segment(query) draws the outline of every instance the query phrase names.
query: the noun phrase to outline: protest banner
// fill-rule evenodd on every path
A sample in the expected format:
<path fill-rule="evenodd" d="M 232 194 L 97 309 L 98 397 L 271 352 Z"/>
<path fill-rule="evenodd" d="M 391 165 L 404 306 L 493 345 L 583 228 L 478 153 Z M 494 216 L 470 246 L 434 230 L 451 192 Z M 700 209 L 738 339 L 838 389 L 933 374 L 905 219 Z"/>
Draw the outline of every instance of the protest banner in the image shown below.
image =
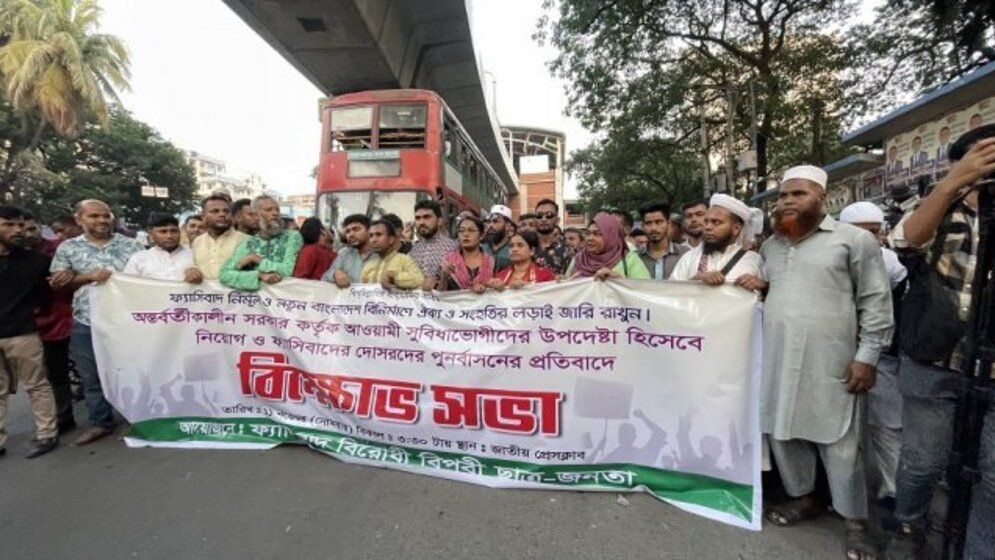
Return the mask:
<path fill-rule="evenodd" d="M 760 337 L 753 294 L 732 286 L 713 288 L 693 284 L 580 280 L 487 294 L 400 292 L 365 284 L 342 290 L 328 283 L 288 280 L 254 293 L 230 291 L 213 282 L 198 286 L 116 275 L 94 291 L 91 315 L 95 351 L 106 396 L 133 425 L 127 443 L 133 446 L 264 448 L 287 443 L 303 444 L 342 460 L 498 487 L 615 491 L 643 490 L 687 510 L 742 527 L 760 529 L 760 438 L 757 406 L 760 358 Z"/>

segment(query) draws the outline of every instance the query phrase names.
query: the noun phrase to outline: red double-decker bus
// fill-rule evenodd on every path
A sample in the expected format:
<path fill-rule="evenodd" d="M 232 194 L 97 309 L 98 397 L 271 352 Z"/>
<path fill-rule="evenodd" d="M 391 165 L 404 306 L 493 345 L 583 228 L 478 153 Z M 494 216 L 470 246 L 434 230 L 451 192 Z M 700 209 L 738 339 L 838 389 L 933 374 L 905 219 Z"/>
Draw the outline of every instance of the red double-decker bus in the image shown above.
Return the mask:
<path fill-rule="evenodd" d="M 317 173 L 317 214 L 324 223 L 338 228 L 346 216 L 357 213 L 378 217 L 388 213 L 398 214 L 405 222 L 413 219 L 413 206 L 421 199 L 430 198 L 441 202 L 449 221 L 462 211 L 486 209 L 495 204 L 506 204 L 509 188 L 502 182 L 441 98 L 433 92 L 424 90 L 379 90 L 345 94 L 323 101 L 321 111 L 323 128 L 320 161 Z"/>

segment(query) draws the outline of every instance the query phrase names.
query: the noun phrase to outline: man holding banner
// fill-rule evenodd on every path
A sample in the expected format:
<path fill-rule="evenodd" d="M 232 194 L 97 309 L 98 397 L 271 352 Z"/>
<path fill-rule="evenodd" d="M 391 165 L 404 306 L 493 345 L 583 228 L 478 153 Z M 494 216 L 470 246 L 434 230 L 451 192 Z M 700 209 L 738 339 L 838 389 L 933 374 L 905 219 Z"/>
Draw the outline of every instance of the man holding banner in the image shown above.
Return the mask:
<path fill-rule="evenodd" d="M 768 521 L 785 527 L 821 514 L 825 509 L 814 497 L 817 457 L 822 459 L 830 486 L 833 507 L 846 521 L 847 557 L 857 560 L 873 559 L 878 552 L 866 526 L 868 510 L 861 439 L 861 396 L 874 386 L 878 356 L 890 340 L 893 323 L 890 285 L 877 241 L 870 233 L 848 224 L 840 224 L 824 213 L 826 172 L 816 166 L 802 165 L 787 170 L 782 181 L 777 208 L 777 233 L 761 248 L 768 283 L 752 276 L 739 283 L 749 289 L 768 288 L 764 322 L 764 370 L 761 409 L 762 428 L 769 440 L 785 489 L 795 499 L 769 512 Z"/>
<path fill-rule="evenodd" d="M 297 231 L 285 229 L 283 223 L 278 202 L 270 196 L 264 195 L 256 198 L 253 202 L 254 210 L 258 211 L 260 228 L 258 233 L 244 241 L 223 266 L 220 275 L 221 283 L 234 289 L 253 291 L 258 290 L 261 283 L 274 284 L 285 278 L 292 277 L 297 256 L 303 244 L 303 239 Z"/>

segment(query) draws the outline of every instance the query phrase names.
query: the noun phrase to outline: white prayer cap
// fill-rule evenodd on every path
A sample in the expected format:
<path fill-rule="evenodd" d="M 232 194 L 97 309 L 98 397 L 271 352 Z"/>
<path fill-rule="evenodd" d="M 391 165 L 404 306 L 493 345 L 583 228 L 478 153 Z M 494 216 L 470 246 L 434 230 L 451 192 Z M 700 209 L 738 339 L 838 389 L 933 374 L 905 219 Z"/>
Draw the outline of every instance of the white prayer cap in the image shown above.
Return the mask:
<path fill-rule="evenodd" d="M 726 209 L 741 219 L 744 224 L 750 224 L 752 219 L 752 212 L 749 206 L 742 202 L 728 195 L 719 193 L 712 196 L 709 202 L 711 206 L 718 206 Z"/>
<path fill-rule="evenodd" d="M 733 214 L 739 217 L 743 222 L 743 227 L 739 237 L 736 241 L 741 247 L 750 248 L 755 232 L 762 231 L 762 224 L 763 216 L 762 212 L 757 209 L 749 207 L 744 203 L 728 195 L 719 193 L 712 196 L 710 200 L 710 206 L 718 206 L 724 208 Z M 756 226 L 756 219 L 758 214 L 760 218 L 760 225 L 758 229 Z"/>
<path fill-rule="evenodd" d="M 884 215 L 882 210 L 876 205 L 870 202 L 864 201 L 860 201 L 849 205 L 842 210 L 840 214 L 840 221 L 849 224 L 857 224 L 872 223 L 879 224 L 884 222 Z"/>
<path fill-rule="evenodd" d="M 785 172 L 781 180 L 781 184 L 792 179 L 804 179 L 815 183 L 823 189 L 827 188 L 828 174 L 821 168 L 808 164 L 791 167 Z"/>

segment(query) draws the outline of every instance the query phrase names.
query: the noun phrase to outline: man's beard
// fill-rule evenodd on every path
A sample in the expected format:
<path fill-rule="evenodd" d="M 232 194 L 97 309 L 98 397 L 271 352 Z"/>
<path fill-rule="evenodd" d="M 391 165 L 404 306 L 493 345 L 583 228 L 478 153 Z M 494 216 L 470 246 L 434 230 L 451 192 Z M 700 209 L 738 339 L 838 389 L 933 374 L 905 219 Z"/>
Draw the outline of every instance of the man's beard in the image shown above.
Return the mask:
<path fill-rule="evenodd" d="M 798 238 L 811 231 L 817 223 L 819 217 L 817 214 L 796 212 L 789 215 L 780 214 L 774 222 L 775 230 L 780 234 L 786 237 L 793 238 Z"/>
<path fill-rule="evenodd" d="M 504 240 L 506 236 L 506 232 L 503 230 L 498 231 L 497 230 L 487 233 L 486 241 L 491 244 L 499 244 Z"/>
<path fill-rule="evenodd" d="M 555 232 L 555 226 L 543 226 L 540 222 L 536 229 L 538 233 L 545 235 Z"/>
<path fill-rule="evenodd" d="M 434 237 L 438 231 L 438 226 L 434 229 L 430 229 L 426 227 L 417 228 L 417 232 L 420 239 L 426 240 L 430 239 Z"/>
<path fill-rule="evenodd" d="M 732 241 L 732 237 L 721 240 L 717 240 L 710 242 L 706 240 L 702 245 L 704 254 L 719 253 L 724 252 Z"/>
<path fill-rule="evenodd" d="M 260 227 L 259 234 L 264 237 L 271 238 L 278 236 L 282 233 L 284 229 L 282 220 L 279 219 L 270 221 L 266 219 L 261 218 L 259 222 Z"/>

